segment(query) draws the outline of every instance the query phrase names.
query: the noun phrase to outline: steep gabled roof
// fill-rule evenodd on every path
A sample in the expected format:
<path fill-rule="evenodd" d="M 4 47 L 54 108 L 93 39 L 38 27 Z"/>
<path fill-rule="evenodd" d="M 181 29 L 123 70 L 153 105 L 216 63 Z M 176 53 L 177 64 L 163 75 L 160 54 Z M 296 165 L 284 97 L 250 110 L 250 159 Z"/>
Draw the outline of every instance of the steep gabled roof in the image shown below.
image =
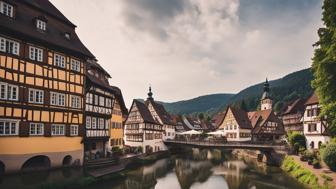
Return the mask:
<path fill-rule="evenodd" d="M 221 112 L 217 114 L 212 118 L 212 119 L 211 121 L 213 125 L 215 128 L 219 128 L 223 121 L 225 117 L 225 112 Z"/>
<path fill-rule="evenodd" d="M 308 99 L 305 104 L 306 105 L 318 104 L 319 103 L 319 99 L 316 93 L 314 92 Z"/>
<path fill-rule="evenodd" d="M 237 121 L 238 125 L 241 129 L 252 129 L 252 126 L 250 121 L 246 112 L 240 109 L 236 109 L 236 108 L 230 106 L 229 108 L 230 108 L 236 121 Z"/>
<path fill-rule="evenodd" d="M 20 0 L 27 4 L 31 5 L 31 6 L 36 8 L 43 12 L 60 20 L 68 24 L 73 27 L 76 27 L 73 23 L 66 18 L 54 5 L 49 2 L 49 0 Z"/>
<path fill-rule="evenodd" d="M 153 100 L 147 100 L 146 99 L 145 103 L 148 107 L 149 103 L 151 103 L 156 112 L 163 123 L 164 124 L 171 125 L 175 124 L 172 121 L 172 119 L 170 115 L 165 109 L 163 105 L 158 103 Z"/>
<path fill-rule="evenodd" d="M 118 87 L 114 86 L 110 86 L 110 88 L 113 92 L 113 95 L 114 93 L 116 99 L 118 100 L 121 110 L 123 114 L 123 115 L 127 115 L 128 114 L 128 110 L 125 104 L 121 90 Z"/>
<path fill-rule="evenodd" d="M 15 6 L 15 18 L 11 18 L 4 16 L 0 16 L 0 27 L 1 33 L 10 37 L 20 40 L 38 45 L 47 47 L 60 52 L 69 53 L 80 58 L 94 58 L 94 55 L 86 48 L 77 35 L 75 31 L 75 26 L 55 7 L 47 0 L 18 0 L 9 2 Z M 47 27 L 45 32 L 38 31 L 34 22 L 36 19 L 43 17 L 47 22 Z M 65 33 L 70 33 L 70 39 L 65 38 Z"/>
<path fill-rule="evenodd" d="M 133 104 L 134 102 L 138 109 L 138 111 L 139 111 L 142 118 L 143 118 L 144 122 L 156 124 L 162 125 L 160 123 L 155 120 L 154 119 L 151 114 L 146 105 L 143 103 L 137 100 L 133 100 Z"/>
<path fill-rule="evenodd" d="M 256 112 L 250 114 L 249 118 L 251 122 L 253 129 L 252 133 L 259 133 L 264 125 L 267 121 L 270 121 L 278 123 L 278 125 L 277 130 L 272 133 L 273 134 L 285 134 L 285 131 L 282 122 L 275 114 L 272 109 L 268 109 L 266 110 L 254 111 Z"/>
<path fill-rule="evenodd" d="M 299 98 L 297 99 L 292 102 L 288 103 L 288 104 L 282 114 L 282 115 L 291 114 L 299 112 L 303 112 L 305 107 L 304 106 L 305 101 L 303 99 Z"/>

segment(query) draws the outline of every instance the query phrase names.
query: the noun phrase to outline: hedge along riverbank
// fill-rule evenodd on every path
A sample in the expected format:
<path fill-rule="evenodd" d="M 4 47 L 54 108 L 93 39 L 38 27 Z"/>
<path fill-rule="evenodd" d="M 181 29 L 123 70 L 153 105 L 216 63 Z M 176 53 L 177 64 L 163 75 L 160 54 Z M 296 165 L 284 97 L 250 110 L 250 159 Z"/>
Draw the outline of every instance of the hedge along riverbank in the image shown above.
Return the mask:
<path fill-rule="evenodd" d="M 314 173 L 298 164 L 292 157 L 286 156 L 282 163 L 281 168 L 292 176 L 296 178 L 299 182 L 305 185 L 310 188 L 315 189 L 328 189 L 333 188 L 327 185 L 327 184 L 323 186 L 319 185 L 318 178 Z"/>

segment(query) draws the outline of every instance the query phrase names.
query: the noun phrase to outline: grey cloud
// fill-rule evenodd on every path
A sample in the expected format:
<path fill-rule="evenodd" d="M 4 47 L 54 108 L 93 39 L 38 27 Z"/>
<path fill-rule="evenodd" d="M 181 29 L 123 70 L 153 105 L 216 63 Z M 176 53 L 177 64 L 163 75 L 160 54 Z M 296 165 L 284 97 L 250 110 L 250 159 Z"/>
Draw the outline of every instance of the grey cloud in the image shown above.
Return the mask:
<path fill-rule="evenodd" d="M 168 36 L 168 34 L 165 29 L 168 24 L 173 20 L 175 16 L 181 14 L 185 9 L 189 7 L 189 1 L 185 0 L 123 0 L 124 6 L 123 14 L 126 22 L 129 26 L 134 28 L 140 31 L 144 31 L 149 32 L 159 38 L 164 39 Z"/>

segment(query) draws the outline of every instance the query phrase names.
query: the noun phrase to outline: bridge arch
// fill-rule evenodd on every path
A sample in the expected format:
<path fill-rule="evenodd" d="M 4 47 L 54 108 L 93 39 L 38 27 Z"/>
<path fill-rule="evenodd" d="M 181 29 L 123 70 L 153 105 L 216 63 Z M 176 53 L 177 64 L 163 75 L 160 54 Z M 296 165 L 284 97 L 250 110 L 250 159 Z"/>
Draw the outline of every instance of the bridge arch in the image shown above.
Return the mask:
<path fill-rule="evenodd" d="M 43 170 L 47 170 L 51 168 L 51 162 L 48 156 L 40 155 L 32 157 L 26 161 L 25 162 L 22 166 L 21 169 L 23 171 L 30 171 Z"/>
<path fill-rule="evenodd" d="M 62 162 L 62 166 L 65 167 L 71 166 L 72 162 L 72 156 L 70 155 L 68 155 L 64 157 Z"/>

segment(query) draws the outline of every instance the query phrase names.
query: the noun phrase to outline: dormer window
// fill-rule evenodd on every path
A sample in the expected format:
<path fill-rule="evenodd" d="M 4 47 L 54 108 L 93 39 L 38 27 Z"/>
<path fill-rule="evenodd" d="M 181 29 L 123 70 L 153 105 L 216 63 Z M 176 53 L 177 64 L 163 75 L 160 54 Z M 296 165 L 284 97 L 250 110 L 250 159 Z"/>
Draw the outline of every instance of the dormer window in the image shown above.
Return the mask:
<path fill-rule="evenodd" d="M 10 17 L 13 17 L 13 10 L 14 10 L 13 6 L 5 2 L 1 1 L 0 2 L 0 13 Z"/>
<path fill-rule="evenodd" d="M 44 31 L 46 30 L 46 22 L 39 19 L 36 20 L 36 25 L 37 29 Z"/>
<path fill-rule="evenodd" d="M 70 33 L 65 33 L 64 36 L 67 40 L 70 40 Z"/>

